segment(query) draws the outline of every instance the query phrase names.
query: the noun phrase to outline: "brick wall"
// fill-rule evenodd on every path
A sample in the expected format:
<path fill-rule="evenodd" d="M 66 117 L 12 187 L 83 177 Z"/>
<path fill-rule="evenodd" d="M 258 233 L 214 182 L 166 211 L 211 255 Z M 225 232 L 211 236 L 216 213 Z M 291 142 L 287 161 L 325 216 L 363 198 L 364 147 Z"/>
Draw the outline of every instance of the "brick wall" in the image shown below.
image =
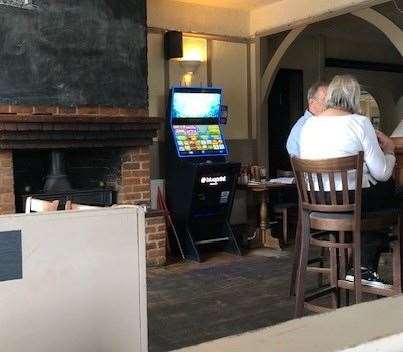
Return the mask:
<path fill-rule="evenodd" d="M 123 204 L 130 204 L 147 203 L 151 200 L 150 187 L 150 154 L 149 147 L 140 147 L 136 148 L 130 148 L 122 152 L 121 157 L 121 176 L 118 187 L 118 203 Z"/>
<path fill-rule="evenodd" d="M 148 266 L 160 266 L 166 264 L 166 231 L 165 218 L 162 216 L 147 216 L 146 219 L 146 258 Z"/>
<path fill-rule="evenodd" d="M 13 164 L 13 160 L 12 151 L 6 150 L 0 150 L 0 214 L 4 214 L 15 213 L 15 206 L 14 185 Z"/>

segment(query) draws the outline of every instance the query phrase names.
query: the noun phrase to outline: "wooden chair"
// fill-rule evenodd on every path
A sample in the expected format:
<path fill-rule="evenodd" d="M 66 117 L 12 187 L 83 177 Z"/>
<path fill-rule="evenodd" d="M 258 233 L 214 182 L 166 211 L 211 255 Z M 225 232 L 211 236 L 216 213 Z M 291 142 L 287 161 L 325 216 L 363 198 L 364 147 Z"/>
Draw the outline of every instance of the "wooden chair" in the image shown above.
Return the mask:
<path fill-rule="evenodd" d="M 290 283 L 290 287 L 289 294 L 291 296 L 295 296 L 296 288 L 296 280 L 298 268 L 298 264 L 300 259 L 300 251 L 302 231 L 301 224 L 301 220 L 300 209 L 298 209 L 298 219 L 296 228 L 293 261 Z M 320 255 L 310 259 L 308 259 L 308 265 L 319 264 L 319 267 L 322 268 L 324 267 L 324 263 L 326 259 L 326 248 L 322 247 L 321 250 Z M 324 276 L 322 272 L 318 272 L 318 287 L 321 288 L 324 284 Z M 310 234 L 312 235 L 318 235 L 326 233 L 323 231 L 321 232 L 316 232 Z"/>
<path fill-rule="evenodd" d="M 85 210 L 98 209 L 101 207 L 87 205 L 83 204 L 73 203 L 69 200 L 70 201 L 66 201 L 65 208 L 65 210 Z"/>
<path fill-rule="evenodd" d="M 304 308 L 316 312 L 322 312 L 330 309 L 310 303 L 315 299 L 331 293 L 333 309 L 340 306 L 340 289 L 353 290 L 356 304 L 361 302 L 363 291 L 381 296 L 389 296 L 401 293 L 400 231 L 399 220 L 399 211 L 391 210 L 371 213 L 362 220 L 361 213 L 361 206 L 363 163 L 363 152 L 355 156 L 334 159 L 320 160 L 303 160 L 295 158 L 291 159 L 298 190 L 301 215 L 301 238 L 299 260 L 296 283 L 296 300 L 295 317 L 302 316 Z M 394 226 L 396 240 L 393 245 L 393 284 L 391 288 L 377 288 L 361 285 L 361 231 L 374 231 L 383 229 Z M 330 252 L 330 268 L 308 267 L 308 253 L 310 245 L 327 248 Z M 329 286 L 305 296 L 305 271 L 320 273 L 329 275 Z M 352 251 L 353 263 L 354 283 L 345 280 L 345 273 L 348 251 Z M 328 241 L 310 234 L 311 228 L 320 231 L 326 231 L 330 234 Z M 356 187 L 354 191 L 348 191 L 348 174 L 354 170 Z M 335 181 L 336 177 L 340 179 L 342 184 L 342 190 L 337 191 Z M 352 232 L 352 242 L 346 243 L 345 232 Z M 329 191 L 325 191 L 324 186 L 325 180 L 329 182 Z"/>
<path fill-rule="evenodd" d="M 294 202 L 281 201 L 274 204 L 273 207 L 273 211 L 275 215 L 275 219 L 281 221 L 282 225 L 283 239 L 284 244 L 288 244 L 289 220 L 289 212 L 292 210 L 297 208 L 297 204 Z M 294 177 L 293 172 L 291 171 L 277 170 L 277 177 Z"/>
<path fill-rule="evenodd" d="M 59 202 L 59 200 L 49 201 L 42 200 L 33 198 L 32 197 L 28 197 L 26 198 L 25 207 L 25 213 L 40 212 L 58 211 Z"/>

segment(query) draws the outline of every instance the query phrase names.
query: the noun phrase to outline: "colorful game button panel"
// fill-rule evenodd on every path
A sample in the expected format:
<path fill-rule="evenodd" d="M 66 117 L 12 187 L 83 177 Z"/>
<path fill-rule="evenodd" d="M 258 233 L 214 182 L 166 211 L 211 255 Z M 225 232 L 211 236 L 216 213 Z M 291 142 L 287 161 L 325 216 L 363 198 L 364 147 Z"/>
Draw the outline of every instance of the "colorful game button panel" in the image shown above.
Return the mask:
<path fill-rule="evenodd" d="M 227 153 L 226 147 L 223 141 L 219 125 L 174 125 L 173 127 L 174 135 L 179 154 L 181 156 L 190 156 L 215 155 L 217 154 L 226 155 Z"/>

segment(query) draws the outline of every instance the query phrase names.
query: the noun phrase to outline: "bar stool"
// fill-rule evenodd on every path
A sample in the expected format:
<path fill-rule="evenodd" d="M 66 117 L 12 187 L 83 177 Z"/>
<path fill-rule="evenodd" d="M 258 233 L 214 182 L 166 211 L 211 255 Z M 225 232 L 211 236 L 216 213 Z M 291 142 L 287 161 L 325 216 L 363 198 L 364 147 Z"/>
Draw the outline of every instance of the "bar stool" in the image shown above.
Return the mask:
<path fill-rule="evenodd" d="M 299 261 L 300 257 L 301 235 L 301 220 L 300 209 L 298 209 L 298 219 L 296 228 L 295 239 L 292 268 L 291 276 L 290 281 L 289 296 L 295 296 L 296 288 L 296 280 Z M 324 267 L 324 263 L 326 259 L 326 252 L 327 248 L 321 247 L 320 253 L 321 254 L 317 256 L 308 260 L 308 265 L 315 264 L 319 264 L 319 267 L 322 268 Z M 323 278 L 324 274 L 318 271 L 318 287 L 321 288 L 324 284 Z M 323 233 L 323 231 L 320 233 L 316 232 L 312 234 L 315 236 Z"/>
<path fill-rule="evenodd" d="M 354 292 L 355 302 L 360 303 L 362 299 L 362 293 L 366 292 L 380 296 L 389 296 L 400 294 L 402 290 L 401 281 L 401 266 L 400 251 L 401 227 L 399 223 L 399 210 L 393 210 L 374 212 L 362 219 L 361 214 L 361 206 L 363 163 L 363 152 L 355 156 L 334 159 L 320 160 L 304 160 L 295 158 L 291 159 L 298 189 L 301 218 L 301 234 L 296 283 L 296 301 L 295 316 L 299 317 L 303 315 L 304 308 L 316 312 L 322 312 L 330 309 L 310 302 L 316 299 L 330 294 L 332 298 L 332 308 L 338 308 L 340 304 L 340 289 L 350 290 Z M 393 226 L 396 239 L 393 244 L 393 286 L 386 288 L 377 288 L 361 285 L 361 231 L 371 231 L 382 230 Z M 308 267 L 308 253 L 310 245 L 330 249 L 330 264 L 328 268 Z M 329 286 L 305 295 L 305 273 L 308 271 L 329 275 Z M 352 252 L 353 262 L 354 283 L 344 279 L 345 271 L 348 260 L 346 252 Z M 348 172 L 355 172 L 356 187 L 354 191 L 348 191 Z M 324 240 L 321 233 L 318 237 L 311 234 L 311 229 L 328 232 L 329 240 Z M 346 232 L 352 232 L 352 241 L 347 244 L 345 236 Z M 341 180 L 342 190 L 336 190 L 335 179 Z M 329 184 L 329 191 L 324 191 L 324 184 L 327 180 Z"/>

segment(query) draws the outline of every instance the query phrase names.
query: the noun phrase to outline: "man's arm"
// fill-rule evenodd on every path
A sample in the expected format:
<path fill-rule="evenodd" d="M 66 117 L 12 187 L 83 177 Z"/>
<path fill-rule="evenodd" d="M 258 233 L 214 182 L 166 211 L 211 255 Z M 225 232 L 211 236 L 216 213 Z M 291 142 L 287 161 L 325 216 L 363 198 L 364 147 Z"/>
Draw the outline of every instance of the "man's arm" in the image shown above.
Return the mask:
<path fill-rule="evenodd" d="M 299 143 L 301 130 L 305 122 L 305 121 L 304 117 L 301 117 L 294 125 L 291 131 L 287 140 L 286 147 L 289 155 L 295 156 L 299 157 L 300 153 L 300 147 Z"/>

